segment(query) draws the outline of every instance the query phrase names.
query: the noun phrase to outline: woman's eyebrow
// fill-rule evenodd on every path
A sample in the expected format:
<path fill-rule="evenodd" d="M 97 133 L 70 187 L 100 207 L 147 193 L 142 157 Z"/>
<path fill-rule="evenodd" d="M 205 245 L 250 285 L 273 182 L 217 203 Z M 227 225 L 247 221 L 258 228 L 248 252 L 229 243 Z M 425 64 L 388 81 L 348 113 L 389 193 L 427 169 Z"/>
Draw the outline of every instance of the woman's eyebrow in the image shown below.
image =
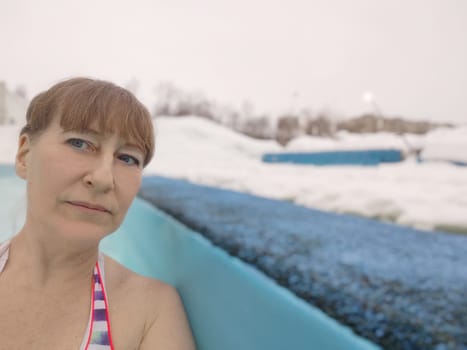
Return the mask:
<path fill-rule="evenodd" d="M 144 152 L 141 146 L 133 143 L 127 143 L 125 142 L 123 146 L 124 147 L 131 148 L 137 151 L 144 153 Z"/>
<path fill-rule="evenodd" d="M 97 137 L 102 136 L 102 133 L 94 129 L 88 128 L 84 128 L 86 129 L 77 130 L 75 131 L 91 135 Z"/>
<path fill-rule="evenodd" d="M 62 133 L 76 132 L 77 133 L 89 134 L 95 136 L 99 136 L 102 134 L 96 130 L 88 128 L 64 128 L 62 131 Z"/>

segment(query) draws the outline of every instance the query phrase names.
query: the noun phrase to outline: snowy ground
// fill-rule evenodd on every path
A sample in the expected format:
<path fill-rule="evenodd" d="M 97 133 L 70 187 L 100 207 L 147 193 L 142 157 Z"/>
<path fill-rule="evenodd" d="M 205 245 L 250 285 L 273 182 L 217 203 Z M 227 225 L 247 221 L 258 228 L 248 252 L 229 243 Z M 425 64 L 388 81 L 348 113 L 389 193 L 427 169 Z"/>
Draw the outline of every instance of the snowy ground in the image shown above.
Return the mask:
<path fill-rule="evenodd" d="M 419 228 L 462 231 L 467 232 L 467 168 L 439 162 L 418 163 L 410 158 L 401 163 L 369 167 L 345 166 L 319 167 L 306 165 L 268 164 L 261 162 L 261 155 L 266 152 L 359 149 L 392 147 L 407 150 L 407 145 L 400 136 L 389 134 L 355 135 L 341 132 L 336 140 L 305 137 L 294 140 L 285 149 L 273 141 L 261 141 L 252 139 L 200 118 L 187 117 L 183 118 L 160 118 L 156 120 L 157 140 L 155 159 L 147 166 L 146 174 L 155 174 L 185 179 L 193 182 L 252 193 L 267 197 L 291 201 L 297 204 L 329 211 L 350 213 L 382 219 Z M 422 157 L 429 159 L 447 159 L 467 162 L 467 126 L 454 129 L 436 130 L 425 136 L 408 135 L 407 140 L 413 147 L 423 147 Z M 0 162 L 13 163 L 19 127 L 5 126 L 0 128 Z"/>

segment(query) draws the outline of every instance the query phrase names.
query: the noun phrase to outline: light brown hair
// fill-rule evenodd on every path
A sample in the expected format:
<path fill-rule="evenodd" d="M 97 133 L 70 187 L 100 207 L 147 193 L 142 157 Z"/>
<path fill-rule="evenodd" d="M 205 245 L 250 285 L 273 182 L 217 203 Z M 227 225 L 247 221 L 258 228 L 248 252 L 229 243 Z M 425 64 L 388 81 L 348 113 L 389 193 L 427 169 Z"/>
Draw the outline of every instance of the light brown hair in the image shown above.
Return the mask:
<path fill-rule="evenodd" d="M 73 78 L 59 83 L 36 96 L 29 105 L 26 116 L 26 124 L 22 129 L 20 134 L 27 134 L 32 138 L 39 136 L 50 124 L 54 117 L 58 116 L 62 128 L 68 131 L 83 131 L 90 128 L 91 123 L 96 122 L 101 133 L 115 133 L 139 147 L 145 155 L 144 166 L 151 160 L 154 152 L 154 131 L 150 114 L 145 106 L 130 92 L 112 83 L 106 81 L 87 78 Z"/>

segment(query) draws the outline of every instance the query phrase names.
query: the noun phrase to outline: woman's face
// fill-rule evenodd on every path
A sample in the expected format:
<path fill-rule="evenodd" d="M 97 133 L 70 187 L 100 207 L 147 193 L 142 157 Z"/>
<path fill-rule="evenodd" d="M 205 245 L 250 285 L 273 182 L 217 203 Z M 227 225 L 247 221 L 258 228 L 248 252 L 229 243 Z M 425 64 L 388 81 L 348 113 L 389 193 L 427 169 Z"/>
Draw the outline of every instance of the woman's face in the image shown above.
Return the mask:
<path fill-rule="evenodd" d="M 41 228 L 46 232 L 52 232 L 74 239 L 99 240 L 119 227 L 130 205 L 137 193 L 141 182 L 144 153 L 139 149 L 115 134 L 104 134 L 93 128 L 85 132 L 66 131 L 62 129 L 56 117 L 47 129 L 33 140 L 26 135 L 21 135 L 16 164 L 17 174 L 27 181 L 27 192 L 28 204 L 26 226 L 34 229 Z"/>

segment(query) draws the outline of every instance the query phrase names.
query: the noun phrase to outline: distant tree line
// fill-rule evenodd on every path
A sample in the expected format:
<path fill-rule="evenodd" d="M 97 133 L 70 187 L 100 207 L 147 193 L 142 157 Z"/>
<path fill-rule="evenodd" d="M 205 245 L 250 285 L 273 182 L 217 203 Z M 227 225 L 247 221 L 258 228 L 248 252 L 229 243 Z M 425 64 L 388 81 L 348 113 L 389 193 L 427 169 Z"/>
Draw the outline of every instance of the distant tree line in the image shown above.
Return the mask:
<path fill-rule="evenodd" d="M 306 109 L 295 113 L 286 113 L 274 119 L 264 115 L 256 115 L 253 111 L 253 106 L 246 101 L 240 111 L 230 106 L 220 104 L 207 98 L 201 93 L 183 91 L 170 83 L 162 83 L 156 89 L 156 103 L 152 112 L 155 117 L 162 116 L 171 116 L 176 117 L 192 115 L 202 117 L 216 122 L 248 136 L 260 139 L 276 139 L 280 144 L 284 145 L 294 138 L 303 135 L 323 137 L 333 137 L 337 132 L 344 130 L 354 133 L 372 133 L 379 132 L 424 134 L 433 129 L 442 126 L 450 127 L 453 125 L 436 123 L 425 121 L 409 121 L 399 117 L 388 117 L 371 114 L 367 114 L 351 118 L 340 120 L 322 112 L 315 115 Z"/>

